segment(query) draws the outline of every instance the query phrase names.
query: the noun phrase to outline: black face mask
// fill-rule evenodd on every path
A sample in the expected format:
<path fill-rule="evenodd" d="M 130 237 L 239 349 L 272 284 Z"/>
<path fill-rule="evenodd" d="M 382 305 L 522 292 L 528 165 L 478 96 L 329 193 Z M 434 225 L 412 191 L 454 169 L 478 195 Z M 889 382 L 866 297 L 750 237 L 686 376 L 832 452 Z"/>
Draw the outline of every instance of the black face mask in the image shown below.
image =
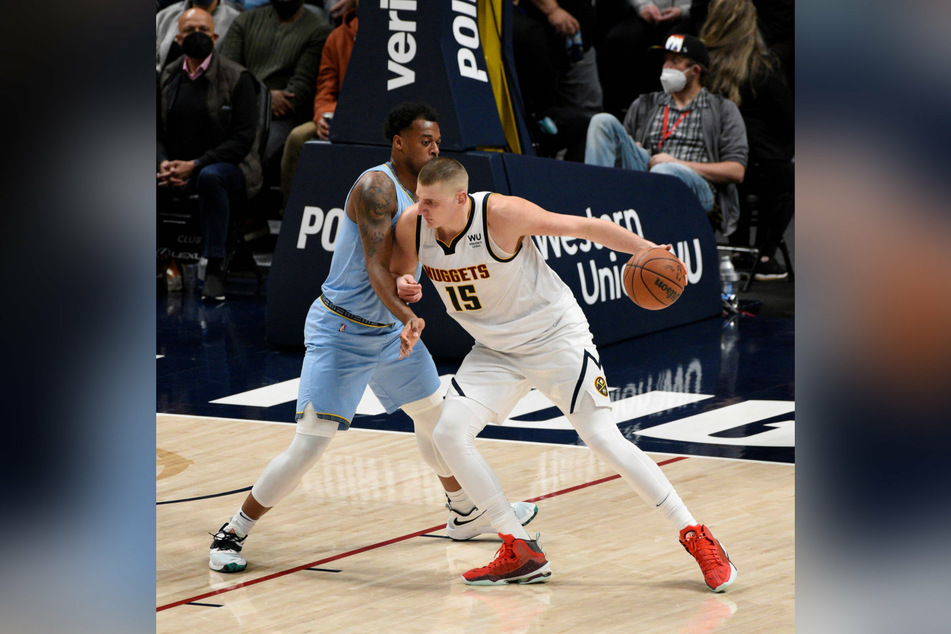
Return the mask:
<path fill-rule="evenodd" d="M 214 40 L 208 35 L 199 31 L 195 31 L 186 36 L 183 40 L 181 45 L 184 52 L 187 56 L 193 59 L 202 60 L 206 59 L 212 52 L 214 47 Z"/>
<path fill-rule="evenodd" d="M 303 0 L 291 0 L 287 1 L 275 0 L 270 0 L 270 3 L 280 18 L 285 20 L 291 17 L 300 9 L 303 4 Z"/>

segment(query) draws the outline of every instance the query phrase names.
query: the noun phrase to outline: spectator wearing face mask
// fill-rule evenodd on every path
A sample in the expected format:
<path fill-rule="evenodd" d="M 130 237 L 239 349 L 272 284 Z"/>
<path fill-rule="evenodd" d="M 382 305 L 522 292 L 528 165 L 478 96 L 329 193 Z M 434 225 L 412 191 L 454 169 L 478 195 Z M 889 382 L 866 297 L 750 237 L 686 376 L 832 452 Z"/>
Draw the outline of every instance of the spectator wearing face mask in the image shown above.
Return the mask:
<path fill-rule="evenodd" d="M 664 90 L 641 95 L 632 103 L 622 124 L 612 114 L 600 113 L 593 117 L 588 127 L 584 163 L 671 175 L 681 179 L 695 195 L 717 229 L 726 237 L 735 231 L 740 214 L 737 184 L 743 181 L 749 154 L 745 125 L 736 104 L 703 88 L 700 75 L 710 68 L 709 54 L 700 39 L 695 36 L 676 34 L 669 37 L 663 47 L 665 58 L 660 78 Z"/>
<path fill-rule="evenodd" d="M 286 139 L 293 128 L 313 118 L 313 105 L 317 74 L 325 41 L 332 30 L 327 21 L 316 13 L 305 9 L 302 0 L 270 0 L 269 5 L 245 11 L 233 22 L 221 45 L 222 54 L 246 68 L 271 91 L 272 117 L 264 158 L 265 179 L 272 174 L 276 181 Z"/>
<path fill-rule="evenodd" d="M 156 20 L 156 70 L 161 71 L 165 64 L 172 59 L 179 57 L 183 52 L 176 40 L 178 32 L 178 19 L 187 10 L 193 8 L 202 8 L 211 14 L 215 22 L 216 33 L 219 37 L 219 44 L 227 32 L 231 24 L 241 12 L 241 8 L 224 0 L 182 0 L 168 6 L 157 13 Z"/>
<path fill-rule="evenodd" d="M 257 142 L 258 102 L 256 83 L 248 71 L 214 51 L 214 43 L 217 38 L 213 17 L 203 9 L 193 8 L 185 11 L 179 18 L 177 40 L 186 53 L 166 65 L 160 77 L 159 90 L 157 145 L 157 183 L 159 204 L 176 193 L 198 193 L 203 256 L 208 261 L 203 289 L 203 300 L 220 301 L 225 298 L 223 261 L 226 255 L 228 228 L 236 206 L 242 204 L 260 189 L 262 182 Z"/>

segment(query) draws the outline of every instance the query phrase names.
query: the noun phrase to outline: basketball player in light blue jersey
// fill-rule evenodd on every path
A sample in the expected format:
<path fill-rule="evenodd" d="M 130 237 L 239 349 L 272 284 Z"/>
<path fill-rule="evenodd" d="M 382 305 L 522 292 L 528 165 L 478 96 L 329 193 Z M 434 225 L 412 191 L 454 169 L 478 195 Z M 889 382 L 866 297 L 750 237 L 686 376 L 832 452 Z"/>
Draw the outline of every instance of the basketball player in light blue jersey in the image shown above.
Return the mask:
<path fill-rule="evenodd" d="M 446 491 L 449 513 L 447 535 L 461 541 L 494 530 L 486 515 L 471 502 L 433 445 L 432 434 L 444 403 L 438 375 L 429 351 L 419 341 L 412 359 L 400 359 L 401 333 L 405 326 L 419 335 L 426 324 L 399 298 L 396 280 L 389 271 L 394 225 L 405 208 L 413 204 L 419 169 L 438 156 L 441 137 L 435 110 L 423 103 L 403 103 L 388 113 L 383 130 L 392 147 L 390 161 L 364 171 L 350 190 L 345 204 L 346 216 L 339 229 L 328 277 L 322 287 L 322 294 L 311 306 L 305 323 L 305 352 L 298 393 L 296 434 L 289 447 L 268 464 L 236 514 L 215 533 L 208 560 L 211 569 L 221 572 L 240 572 L 247 567 L 241 548 L 254 523 L 267 511 L 297 487 L 303 475 L 313 466 L 338 430 L 347 430 L 368 384 L 389 414 L 400 408 L 413 420 L 418 447 L 425 461 L 433 468 Z M 526 524 L 537 515 L 537 505 L 519 502 L 511 507 L 521 523 Z"/>
<path fill-rule="evenodd" d="M 519 400 L 534 386 L 560 408 L 586 445 L 621 475 L 643 500 L 661 512 L 679 534 L 681 544 L 697 560 L 709 589 L 721 593 L 735 581 L 738 571 L 708 527 L 697 523 L 657 464 L 621 434 L 614 419 L 608 386 L 586 317 L 570 289 L 548 265 L 532 240 L 531 235 L 562 236 L 593 242 L 625 254 L 657 245 L 608 220 L 549 212 L 522 198 L 483 192 L 469 194 L 466 169 L 454 159 L 438 158 L 425 165 L 418 176 L 418 203 L 405 211 L 397 221 L 392 269 L 409 299 L 419 299 L 412 273 L 421 262 L 451 316 L 476 340 L 454 377 L 433 436 L 437 450 L 473 500 L 484 511 L 504 542 L 495 561 L 462 575 L 468 585 L 547 582 L 551 575 L 550 565 L 536 538 L 532 539 L 514 514 L 493 471 L 473 442 L 488 422 L 502 423 Z M 415 353 L 417 333 L 406 327 L 400 354 L 410 360 Z"/>

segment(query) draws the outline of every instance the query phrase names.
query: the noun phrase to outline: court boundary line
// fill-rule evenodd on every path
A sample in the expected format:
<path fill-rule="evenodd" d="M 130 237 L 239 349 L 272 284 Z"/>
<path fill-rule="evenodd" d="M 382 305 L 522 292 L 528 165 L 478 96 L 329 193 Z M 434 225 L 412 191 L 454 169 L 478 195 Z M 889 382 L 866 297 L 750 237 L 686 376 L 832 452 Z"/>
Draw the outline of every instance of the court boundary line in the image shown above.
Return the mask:
<path fill-rule="evenodd" d="M 413 538 L 445 528 L 445 523 L 436 526 L 359 548 L 318 560 L 249 580 L 162 605 L 156 607 L 156 613 L 178 606 L 196 602 L 207 598 L 250 586 L 322 565 L 327 563 L 359 554 Z M 532 502 L 548 499 L 621 478 L 620 473 L 563 489 L 526 500 Z M 689 459 L 687 456 L 679 456 L 656 463 L 661 466 Z"/>

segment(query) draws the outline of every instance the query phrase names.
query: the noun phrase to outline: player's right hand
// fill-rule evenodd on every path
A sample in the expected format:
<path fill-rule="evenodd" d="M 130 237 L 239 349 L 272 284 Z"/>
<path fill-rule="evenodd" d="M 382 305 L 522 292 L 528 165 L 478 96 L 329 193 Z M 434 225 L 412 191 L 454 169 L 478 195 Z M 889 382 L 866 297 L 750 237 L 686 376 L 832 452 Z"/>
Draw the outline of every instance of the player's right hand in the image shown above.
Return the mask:
<path fill-rule="evenodd" d="M 416 317 L 412 317 L 405 325 L 400 337 L 400 349 L 399 360 L 409 356 L 414 346 L 419 339 L 426 322 L 422 318 Z"/>

